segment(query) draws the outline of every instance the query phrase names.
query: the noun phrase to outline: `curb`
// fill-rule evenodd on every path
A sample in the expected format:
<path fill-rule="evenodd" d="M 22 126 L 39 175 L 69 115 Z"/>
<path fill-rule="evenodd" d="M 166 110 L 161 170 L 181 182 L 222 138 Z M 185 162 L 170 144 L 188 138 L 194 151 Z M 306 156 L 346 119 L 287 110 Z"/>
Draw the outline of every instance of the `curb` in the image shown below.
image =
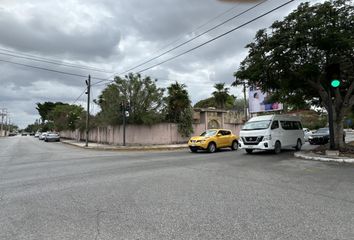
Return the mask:
<path fill-rule="evenodd" d="M 127 146 L 101 146 L 103 147 L 89 146 L 87 147 L 79 145 L 75 143 L 65 142 L 67 141 L 62 141 L 60 142 L 71 146 L 72 146 L 84 149 L 96 150 L 107 151 L 162 151 L 175 150 L 186 149 L 189 147 L 187 146 L 177 146 L 173 147 L 169 146 Z"/>
<path fill-rule="evenodd" d="M 350 158 L 345 158 L 337 157 L 339 158 L 334 158 L 319 156 L 312 156 L 302 153 L 294 153 L 294 156 L 298 158 L 301 158 L 307 160 L 312 160 L 319 161 L 330 162 L 347 163 L 354 163 L 354 159 Z"/>

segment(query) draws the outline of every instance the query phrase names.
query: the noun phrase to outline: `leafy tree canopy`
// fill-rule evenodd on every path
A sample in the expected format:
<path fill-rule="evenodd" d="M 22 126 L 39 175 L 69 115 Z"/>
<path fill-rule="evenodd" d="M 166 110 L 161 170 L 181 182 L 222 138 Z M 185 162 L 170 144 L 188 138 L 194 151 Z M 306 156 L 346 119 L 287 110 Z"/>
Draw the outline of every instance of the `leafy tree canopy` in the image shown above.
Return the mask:
<path fill-rule="evenodd" d="M 57 105 L 62 105 L 65 103 L 59 102 L 46 102 L 42 103 L 38 103 L 36 104 L 37 106 L 36 108 L 40 116 L 41 116 L 42 122 L 47 121 L 45 120 L 53 120 L 51 119 L 50 119 L 49 114 Z"/>
<path fill-rule="evenodd" d="M 122 114 L 120 108 L 121 103 L 123 103 L 130 106 L 128 110 L 129 114 L 127 121 L 128 123 L 137 124 L 151 124 L 162 121 L 162 114 L 161 114 L 163 103 L 163 97 L 164 89 L 157 87 L 155 83 L 158 80 L 153 80 L 149 77 L 142 78 L 140 74 L 133 74 L 131 73 L 123 78 L 119 77 L 115 77 L 115 81 L 104 89 L 96 102 L 101 108 L 101 112 L 97 115 L 100 119 L 101 123 L 114 125 L 122 123 Z"/>
<path fill-rule="evenodd" d="M 78 128 L 78 123 L 80 122 L 82 113 L 84 112 L 84 109 L 80 106 L 76 105 L 64 104 L 60 104 L 55 106 L 53 110 L 49 113 L 49 118 L 52 119 L 54 126 L 55 130 L 59 131 L 66 130 L 72 130 L 72 131 Z"/>

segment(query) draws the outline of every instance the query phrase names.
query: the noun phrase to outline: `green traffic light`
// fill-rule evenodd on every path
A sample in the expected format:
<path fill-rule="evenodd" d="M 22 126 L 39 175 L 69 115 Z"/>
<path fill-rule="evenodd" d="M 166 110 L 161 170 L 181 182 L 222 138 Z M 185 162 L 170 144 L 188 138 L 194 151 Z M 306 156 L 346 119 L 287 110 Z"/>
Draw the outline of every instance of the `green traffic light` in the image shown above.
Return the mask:
<path fill-rule="evenodd" d="M 339 87 L 341 83 L 340 80 L 335 79 L 331 81 L 331 86 L 337 88 L 335 87 Z"/>

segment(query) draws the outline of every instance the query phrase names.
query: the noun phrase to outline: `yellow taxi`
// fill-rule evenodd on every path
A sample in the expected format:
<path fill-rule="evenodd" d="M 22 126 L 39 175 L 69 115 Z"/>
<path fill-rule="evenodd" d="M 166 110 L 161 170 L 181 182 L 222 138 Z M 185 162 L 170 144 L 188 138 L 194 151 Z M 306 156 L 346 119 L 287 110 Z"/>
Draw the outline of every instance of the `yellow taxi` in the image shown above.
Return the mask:
<path fill-rule="evenodd" d="M 192 152 L 196 152 L 199 150 L 206 150 L 211 153 L 215 152 L 217 149 L 222 148 L 230 147 L 233 151 L 238 149 L 238 143 L 239 137 L 235 135 L 230 131 L 232 130 L 222 129 L 209 129 L 204 132 L 198 136 L 191 137 L 189 141 L 188 140 L 188 145 L 190 149 Z"/>

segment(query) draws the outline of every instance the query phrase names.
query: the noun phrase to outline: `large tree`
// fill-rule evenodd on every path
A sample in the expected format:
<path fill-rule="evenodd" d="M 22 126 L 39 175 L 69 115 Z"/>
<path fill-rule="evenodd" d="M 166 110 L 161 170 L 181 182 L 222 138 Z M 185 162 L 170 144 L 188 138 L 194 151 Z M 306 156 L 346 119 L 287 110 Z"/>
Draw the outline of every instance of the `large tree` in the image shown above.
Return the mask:
<path fill-rule="evenodd" d="M 167 91 L 168 95 L 165 99 L 165 103 L 166 105 L 165 109 L 166 113 L 166 120 L 170 122 L 177 123 L 178 125 L 178 129 L 181 135 L 186 137 L 190 135 L 193 131 L 192 123 L 193 119 L 193 114 L 191 106 L 191 102 L 186 87 L 186 85 L 176 82 L 167 87 Z"/>
<path fill-rule="evenodd" d="M 99 117 L 104 124 L 111 124 L 113 125 L 122 123 L 122 115 L 120 109 L 121 104 L 129 105 L 129 116 L 127 119 L 127 123 L 138 124 L 152 124 L 162 120 L 162 116 L 161 112 L 163 103 L 163 98 L 164 88 L 158 88 L 155 83 L 158 80 L 153 80 L 149 77 L 142 78 L 140 74 L 134 74 L 130 73 L 123 78 L 119 77 L 120 76 L 115 77 L 115 81 L 104 89 L 96 102 L 101 108 L 101 112 L 99 113 Z"/>
<path fill-rule="evenodd" d="M 45 102 L 43 103 L 39 103 L 35 104 L 37 105 L 36 109 L 41 117 L 42 123 L 43 123 L 47 120 L 51 120 L 49 114 L 57 105 L 62 105 L 65 103 L 59 102 Z"/>
<path fill-rule="evenodd" d="M 66 130 L 72 130 L 72 131 L 78 128 L 79 128 L 79 124 L 82 119 L 82 114 L 84 113 L 84 109 L 80 106 L 76 105 L 64 104 L 59 104 L 61 105 L 56 105 L 53 110 L 49 113 L 49 118 L 52 119 L 54 126 L 55 130 L 59 131 Z"/>
<path fill-rule="evenodd" d="M 263 29 L 257 32 L 254 42 L 247 45 L 249 52 L 248 56 L 242 61 L 239 70 L 235 73 L 236 79 L 247 80 L 249 85 L 260 87 L 263 91 L 272 92 L 276 100 L 289 103 L 310 101 L 314 104 L 318 104 L 328 109 L 332 108 L 334 117 L 334 128 L 336 148 L 345 147 L 342 139 L 343 131 L 343 119 L 354 104 L 354 27 L 354 9 L 353 2 L 348 0 L 336 0 L 314 5 L 303 3 L 283 20 L 274 22 L 269 30 Z M 328 68 L 334 64 L 340 64 L 340 79 L 342 83 L 338 89 L 331 89 L 334 99 L 329 99 Z"/>

